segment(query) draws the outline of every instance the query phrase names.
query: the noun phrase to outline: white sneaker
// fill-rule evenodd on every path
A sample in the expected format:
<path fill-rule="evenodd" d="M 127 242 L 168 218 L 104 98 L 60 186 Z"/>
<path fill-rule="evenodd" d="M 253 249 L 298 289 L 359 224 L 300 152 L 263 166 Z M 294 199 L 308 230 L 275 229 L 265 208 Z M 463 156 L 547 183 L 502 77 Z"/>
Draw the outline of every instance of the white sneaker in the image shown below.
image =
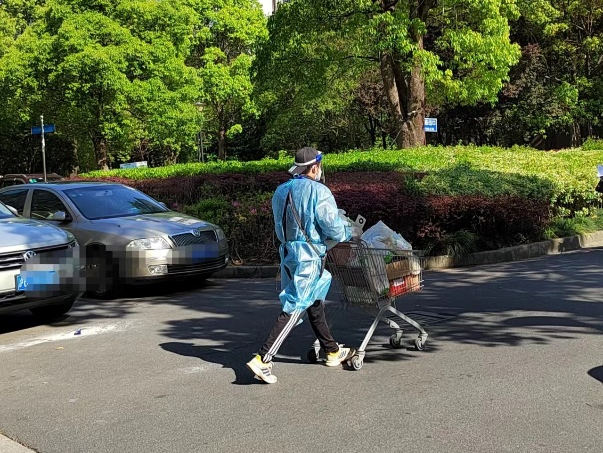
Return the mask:
<path fill-rule="evenodd" d="M 339 351 L 332 353 L 327 353 L 327 359 L 325 363 L 326 366 L 333 367 L 337 366 L 353 357 L 356 353 L 355 349 L 351 348 L 345 348 L 340 345 Z"/>
<path fill-rule="evenodd" d="M 268 363 L 263 362 L 260 355 L 256 355 L 251 361 L 245 365 L 254 373 L 256 379 L 261 380 L 267 383 L 271 384 L 277 382 L 277 377 L 272 374 L 272 362 Z"/>

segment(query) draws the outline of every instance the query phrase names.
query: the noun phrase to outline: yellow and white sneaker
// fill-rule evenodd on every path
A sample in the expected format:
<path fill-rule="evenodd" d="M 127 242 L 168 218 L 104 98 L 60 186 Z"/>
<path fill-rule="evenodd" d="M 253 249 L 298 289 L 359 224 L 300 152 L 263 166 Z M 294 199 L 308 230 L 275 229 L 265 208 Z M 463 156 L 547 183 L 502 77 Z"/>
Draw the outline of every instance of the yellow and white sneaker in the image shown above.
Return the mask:
<path fill-rule="evenodd" d="M 257 355 L 245 365 L 256 375 L 254 377 L 259 380 L 261 380 L 269 384 L 276 383 L 278 378 L 272 374 L 272 362 L 268 363 L 263 362 L 260 355 Z"/>
<path fill-rule="evenodd" d="M 333 367 L 338 366 L 342 363 L 352 358 L 356 354 L 356 350 L 352 348 L 345 348 L 340 345 L 339 351 L 332 353 L 327 353 L 327 359 L 325 363 L 326 366 Z"/>

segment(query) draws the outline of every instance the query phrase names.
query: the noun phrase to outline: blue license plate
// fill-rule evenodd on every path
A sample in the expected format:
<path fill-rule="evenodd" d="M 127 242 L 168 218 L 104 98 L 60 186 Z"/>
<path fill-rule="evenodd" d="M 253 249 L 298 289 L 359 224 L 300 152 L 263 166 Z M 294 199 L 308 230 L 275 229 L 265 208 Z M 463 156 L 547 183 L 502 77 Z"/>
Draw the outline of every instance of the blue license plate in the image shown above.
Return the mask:
<path fill-rule="evenodd" d="M 16 292 L 22 292 L 35 289 L 38 290 L 42 287 L 53 285 L 57 283 L 57 275 L 56 271 L 29 271 L 24 275 L 16 275 Z"/>

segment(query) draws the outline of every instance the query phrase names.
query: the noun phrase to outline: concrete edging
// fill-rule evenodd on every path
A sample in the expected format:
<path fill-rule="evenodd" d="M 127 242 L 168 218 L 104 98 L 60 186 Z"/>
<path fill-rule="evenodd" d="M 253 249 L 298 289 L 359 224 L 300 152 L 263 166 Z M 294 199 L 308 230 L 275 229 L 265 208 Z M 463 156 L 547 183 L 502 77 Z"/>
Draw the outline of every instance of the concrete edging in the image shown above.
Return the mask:
<path fill-rule="evenodd" d="M 458 267 L 465 267 L 517 261 L 535 258 L 547 255 L 554 255 L 586 248 L 603 247 L 603 230 L 597 232 L 549 240 L 472 254 L 456 260 L 449 256 L 443 256 L 427 257 L 425 269 L 430 270 L 444 269 Z M 214 278 L 248 278 L 252 279 L 265 278 L 276 278 L 278 271 L 278 266 L 230 266 L 215 274 Z"/>

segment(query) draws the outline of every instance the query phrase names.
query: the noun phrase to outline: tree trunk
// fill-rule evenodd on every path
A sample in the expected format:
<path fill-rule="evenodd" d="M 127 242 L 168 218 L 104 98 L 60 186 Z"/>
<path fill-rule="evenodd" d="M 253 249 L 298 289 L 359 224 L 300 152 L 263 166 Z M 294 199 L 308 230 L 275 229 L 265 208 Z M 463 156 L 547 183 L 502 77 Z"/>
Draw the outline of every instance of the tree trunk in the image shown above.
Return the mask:
<path fill-rule="evenodd" d="M 393 121 L 393 132 L 397 147 L 401 149 L 416 146 L 422 146 L 426 144 L 424 128 L 425 108 L 425 83 L 421 67 L 416 63 L 410 71 L 404 71 L 401 59 L 397 58 L 395 50 L 381 53 L 380 60 L 381 74 Z M 417 7 L 413 18 L 425 21 L 428 13 L 434 2 L 429 0 L 425 0 Z M 409 32 L 419 51 L 424 48 L 424 39 L 421 31 L 414 29 Z M 398 6 L 398 2 L 394 0 L 381 0 L 381 6 L 384 14 L 390 14 Z"/>
<path fill-rule="evenodd" d="M 108 159 L 107 144 L 106 138 L 97 135 L 97 136 L 92 137 L 93 144 L 95 156 L 97 162 L 98 168 L 104 171 L 109 171 Z"/>
<path fill-rule="evenodd" d="M 394 76 L 393 61 L 389 53 L 382 52 L 380 59 L 380 64 L 385 93 L 387 97 L 393 124 L 393 133 L 398 148 L 404 148 L 403 132 L 404 126 L 404 115 L 400 101 L 401 100 L 397 84 Z"/>
<path fill-rule="evenodd" d="M 77 176 L 79 172 L 79 165 L 78 144 L 77 139 L 73 139 L 72 141 L 71 148 L 71 153 L 70 174 L 71 177 Z"/>
<path fill-rule="evenodd" d="M 571 134 L 570 132 L 571 140 L 571 147 L 574 148 L 580 147 L 582 144 L 582 137 L 580 125 L 576 120 L 572 125 L 571 128 Z"/>
<path fill-rule="evenodd" d="M 367 117 L 367 121 L 364 125 L 365 130 L 366 130 L 369 135 L 371 147 L 374 147 L 376 142 L 376 134 L 378 123 L 377 119 L 375 118 L 370 114 L 368 114 Z"/>
<path fill-rule="evenodd" d="M 225 125 L 223 121 L 220 121 L 220 124 L 218 134 L 218 159 L 221 160 L 225 160 L 226 146 L 226 129 Z"/>

